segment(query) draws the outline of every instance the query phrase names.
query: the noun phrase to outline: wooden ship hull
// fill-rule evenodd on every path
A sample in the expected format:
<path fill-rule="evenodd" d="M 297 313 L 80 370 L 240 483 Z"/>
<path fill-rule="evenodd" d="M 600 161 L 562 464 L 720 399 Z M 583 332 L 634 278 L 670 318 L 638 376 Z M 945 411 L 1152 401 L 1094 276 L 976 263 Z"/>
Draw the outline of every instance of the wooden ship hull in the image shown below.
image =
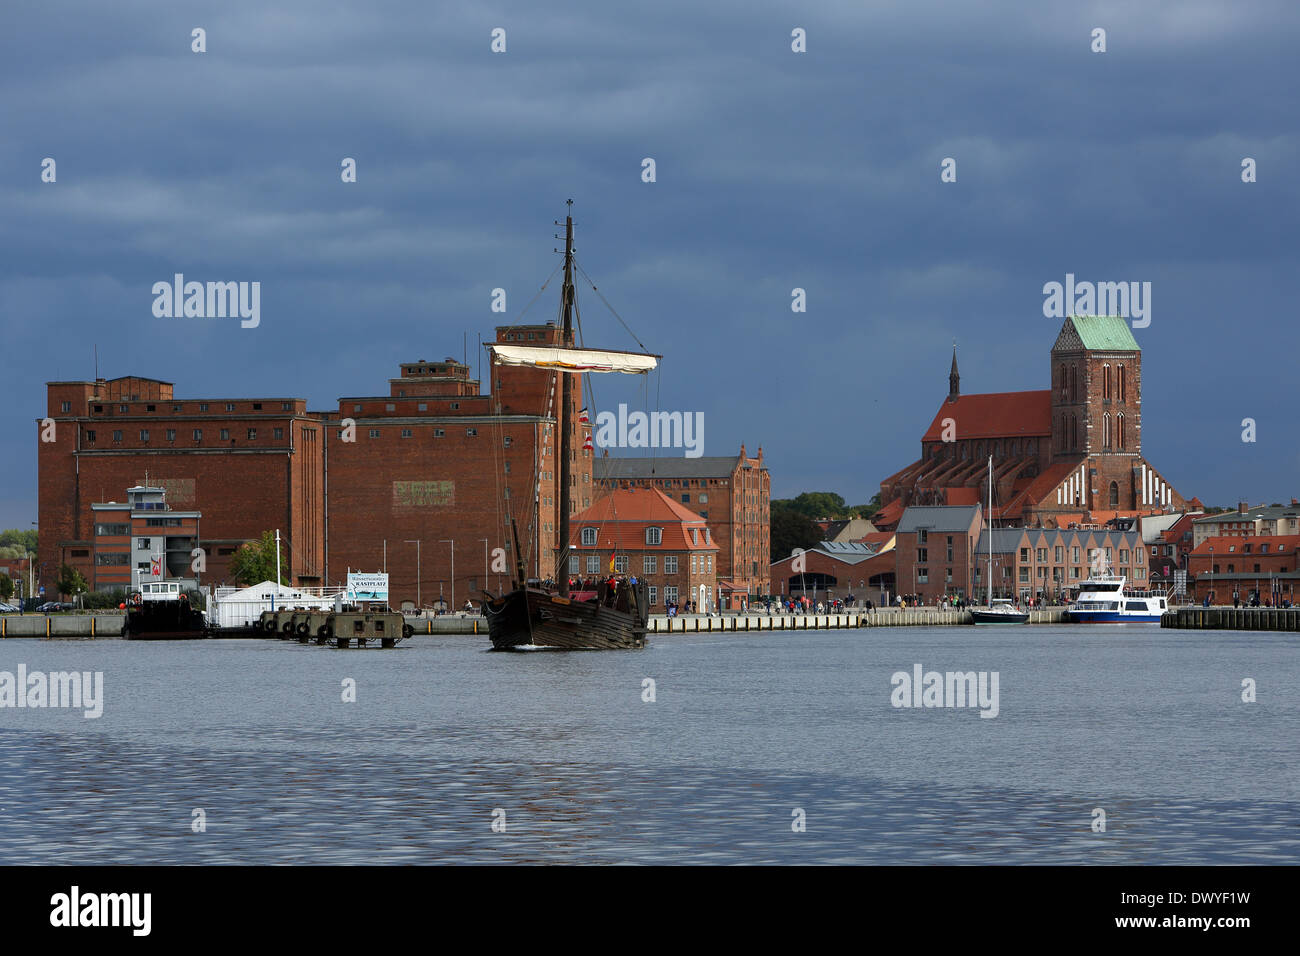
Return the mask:
<path fill-rule="evenodd" d="M 645 585 L 635 587 L 635 600 L 630 600 L 627 589 L 622 590 L 613 605 L 601 596 L 596 600 L 578 600 L 536 587 L 521 588 L 483 603 L 493 650 L 508 650 L 524 647 L 544 647 L 572 650 L 635 649 L 645 647 L 647 610 Z"/>

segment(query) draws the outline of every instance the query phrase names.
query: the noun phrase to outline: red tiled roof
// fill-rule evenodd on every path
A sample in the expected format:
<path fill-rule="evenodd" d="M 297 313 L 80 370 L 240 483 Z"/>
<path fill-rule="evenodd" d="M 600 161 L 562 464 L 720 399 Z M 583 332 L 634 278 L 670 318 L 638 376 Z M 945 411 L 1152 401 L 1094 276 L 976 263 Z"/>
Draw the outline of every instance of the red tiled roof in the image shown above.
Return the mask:
<path fill-rule="evenodd" d="M 582 527 L 597 527 L 597 549 L 615 547 L 619 549 L 638 550 L 645 548 L 645 529 L 652 526 L 663 528 L 661 549 L 666 550 L 718 551 L 717 542 L 706 544 L 706 519 L 675 502 L 656 488 L 616 488 L 596 500 L 592 506 L 573 516 L 570 522 L 571 543 L 588 552 L 593 546 L 581 544 Z M 698 529 L 699 544 L 693 544 L 689 530 Z"/>
<path fill-rule="evenodd" d="M 886 544 L 895 537 L 895 532 L 889 531 L 880 531 L 870 533 L 856 540 L 856 543 L 862 543 L 872 545 L 882 545 Z"/>
<path fill-rule="evenodd" d="M 900 520 L 905 507 L 901 499 L 895 499 L 878 510 L 871 518 L 873 524 L 878 527 L 883 524 L 895 525 Z"/>
<path fill-rule="evenodd" d="M 1247 537 L 1239 536 L 1226 536 L 1205 538 L 1193 551 L 1193 555 L 1207 556 L 1212 547 L 1216 554 L 1237 556 L 1245 554 L 1244 545 L 1251 545 L 1250 557 L 1261 555 L 1260 544 L 1267 544 L 1269 548 L 1265 556 L 1284 552 L 1294 552 L 1300 545 L 1300 535 L 1276 536 L 1252 535 Z"/>
<path fill-rule="evenodd" d="M 944 419 L 952 418 L 955 423 L 955 432 L 957 440 L 1012 437 L 1048 437 L 1051 432 L 1051 390 L 1018 392 L 978 394 L 959 396 L 955 402 L 944 401 L 922 439 L 923 442 L 939 441 L 943 438 Z"/>
<path fill-rule="evenodd" d="M 980 489 L 976 487 L 949 487 L 945 489 L 947 506 L 969 506 L 981 503 Z"/>

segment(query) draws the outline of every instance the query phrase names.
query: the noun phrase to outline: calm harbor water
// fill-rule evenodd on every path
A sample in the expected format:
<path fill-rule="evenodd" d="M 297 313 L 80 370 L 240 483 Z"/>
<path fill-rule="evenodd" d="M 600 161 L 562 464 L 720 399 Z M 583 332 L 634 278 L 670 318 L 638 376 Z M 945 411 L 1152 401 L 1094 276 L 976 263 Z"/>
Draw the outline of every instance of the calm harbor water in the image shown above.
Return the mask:
<path fill-rule="evenodd" d="M 0 641 L 0 671 L 103 671 L 105 704 L 99 720 L 65 710 L 0 708 L 0 863 L 425 863 L 429 862 L 732 863 L 1300 863 L 1299 668 L 1296 634 L 1163 631 L 1154 626 L 976 628 L 960 627 L 657 636 L 643 652 L 493 654 L 484 637 L 417 637 L 395 650 L 346 651 L 261 640 L 158 643 L 16 640 Z M 992 720 L 971 709 L 908 709 L 891 707 L 891 675 L 920 663 L 926 670 L 999 672 L 999 714 Z M 1242 678 L 1258 681 L 1257 703 L 1241 702 Z M 1093 809 L 1106 811 L 1106 833 L 1092 832 Z M 344 680 L 356 680 L 356 702 L 342 701 Z M 205 811 L 206 832 L 192 832 L 193 810 Z M 643 702 L 643 679 L 654 678 L 655 702 Z M 807 820 L 804 833 L 791 829 L 798 808 Z"/>

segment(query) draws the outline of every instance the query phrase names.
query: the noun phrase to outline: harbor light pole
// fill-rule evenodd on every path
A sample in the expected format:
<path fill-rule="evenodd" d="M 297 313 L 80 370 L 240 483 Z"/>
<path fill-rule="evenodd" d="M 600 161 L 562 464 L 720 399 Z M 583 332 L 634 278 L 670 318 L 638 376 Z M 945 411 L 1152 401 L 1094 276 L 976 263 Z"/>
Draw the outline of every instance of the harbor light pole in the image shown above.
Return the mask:
<path fill-rule="evenodd" d="M 415 543 L 417 547 L 417 611 L 422 611 L 421 594 L 420 588 L 421 580 L 420 551 L 420 540 L 416 539 L 412 540 L 408 539 L 403 543 Z"/>
<path fill-rule="evenodd" d="M 449 543 L 450 547 L 451 561 L 451 591 L 450 610 L 456 611 L 455 585 L 454 548 L 454 539 L 440 539 L 440 543 Z"/>

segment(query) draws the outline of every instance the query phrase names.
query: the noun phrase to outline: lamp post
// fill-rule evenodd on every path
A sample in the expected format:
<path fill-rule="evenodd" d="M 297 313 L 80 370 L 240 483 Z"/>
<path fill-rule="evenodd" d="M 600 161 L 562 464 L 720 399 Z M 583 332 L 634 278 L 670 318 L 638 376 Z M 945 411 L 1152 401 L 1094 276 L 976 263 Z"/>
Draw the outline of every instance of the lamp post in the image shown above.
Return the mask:
<path fill-rule="evenodd" d="M 456 610 L 455 587 L 454 547 L 454 539 L 440 539 L 440 543 L 449 543 L 451 556 L 451 595 L 450 608 Z"/>
<path fill-rule="evenodd" d="M 421 543 L 419 539 L 408 539 L 403 542 L 416 544 L 417 548 L 417 610 L 422 612 L 421 591 L 421 570 L 420 557 Z"/>

